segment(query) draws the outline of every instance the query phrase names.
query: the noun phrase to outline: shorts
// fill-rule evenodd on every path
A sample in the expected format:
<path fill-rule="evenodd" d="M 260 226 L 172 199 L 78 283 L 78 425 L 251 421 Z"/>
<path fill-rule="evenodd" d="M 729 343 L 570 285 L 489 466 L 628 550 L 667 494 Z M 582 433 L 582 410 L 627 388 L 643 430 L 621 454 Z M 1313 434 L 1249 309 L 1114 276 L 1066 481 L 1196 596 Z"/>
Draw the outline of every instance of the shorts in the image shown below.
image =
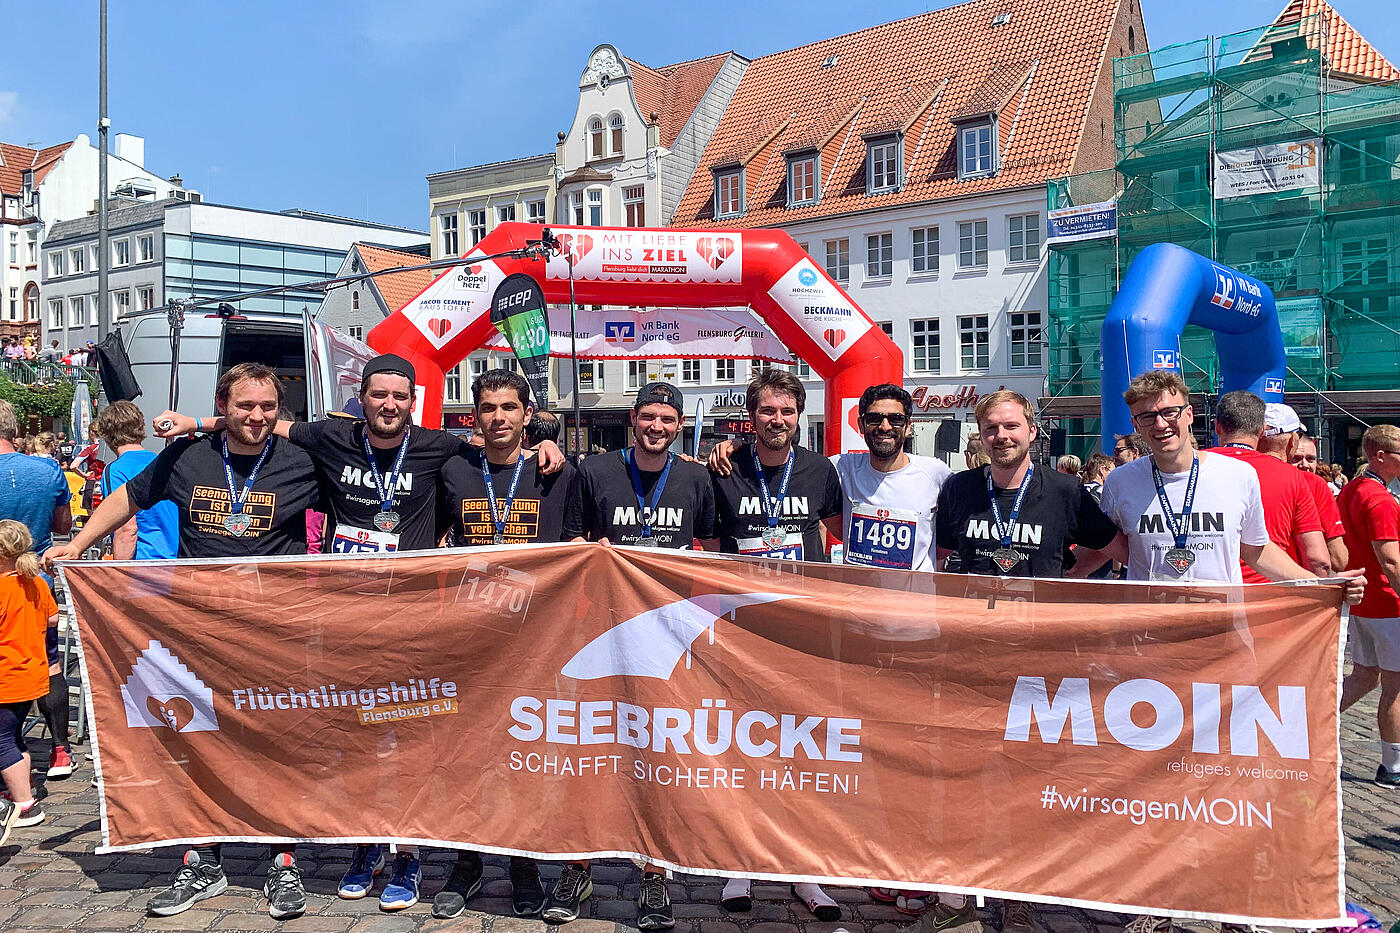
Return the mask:
<path fill-rule="evenodd" d="M 0 704 L 0 769 L 7 768 L 21 761 L 27 749 L 23 735 L 23 723 L 33 703 L 33 700 L 16 703 Z"/>
<path fill-rule="evenodd" d="M 46 655 L 48 663 L 51 667 L 60 663 L 61 659 L 59 648 L 58 632 L 56 626 L 49 626 L 45 628 L 46 634 Z"/>
<path fill-rule="evenodd" d="M 1353 663 L 1367 667 L 1377 667 L 1386 672 L 1400 672 L 1400 618 L 1371 619 L 1352 615 L 1350 619 L 1350 635 L 1349 642 Z"/>

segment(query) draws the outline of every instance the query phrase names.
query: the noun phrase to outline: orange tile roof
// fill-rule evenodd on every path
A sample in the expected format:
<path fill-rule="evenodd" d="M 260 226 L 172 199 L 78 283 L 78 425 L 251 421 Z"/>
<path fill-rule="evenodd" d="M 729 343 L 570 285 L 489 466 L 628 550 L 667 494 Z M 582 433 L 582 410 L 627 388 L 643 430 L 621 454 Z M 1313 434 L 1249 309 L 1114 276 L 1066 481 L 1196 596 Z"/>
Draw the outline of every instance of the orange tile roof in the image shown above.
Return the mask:
<path fill-rule="evenodd" d="M 1333 71 L 1358 77 L 1381 81 L 1400 79 L 1400 72 L 1325 0 L 1291 0 L 1274 22 L 1275 26 L 1290 25 L 1305 17 L 1317 16 L 1321 22 L 1325 56 Z M 1315 44 L 1316 39 L 1310 39 L 1310 44 Z"/>
<path fill-rule="evenodd" d="M 745 215 L 722 222 L 742 226 L 775 225 L 852 212 L 1043 184 L 1048 177 L 1071 173 L 1116 17 L 1128 9 L 1116 0 L 969 0 L 963 3 L 752 60 L 673 217 L 675 227 L 714 224 L 712 168 L 747 156 Z M 1005 107 L 1001 128 L 1005 146 L 997 176 L 961 182 L 957 181 L 954 115 Z M 853 104 L 859 108 L 822 151 L 820 202 L 791 210 L 784 205 L 786 177 L 781 155 L 811 137 L 816 129 L 843 118 Z M 905 184 L 897 193 L 865 194 L 865 144 L 862 137 L 905 128 Z M 755 153 L 755 147 L 776 129 L 772 144 Z M 1010 12 L 1010 21 L 993 27 L 993 18 Z M 1005 137 L 1014 116 L 1015 131 Z"/>
<path fill-rule="evenodd" d="M 671 147 L 731 52 L 723 52 L 695 60 L 673 64 L 654 69 L 633 60 L 624 58 L 632 75 L 633 92 L 644 119 L 650 119 L 652 113 L 659 115 L 660 141 L 663 146 Z"/>
<path fill-rule="evenodd" d="M 21 195 L 23 172 L 31 168 L 35 170 L 34 184 L 39 185 L 56 162 L 72 145 L 71 141 L 39 150 L 0 142 L 0 160 L 4 161 L 0 168 L 0 191 L 10 195 Z"/>
<path fill-rule="evenodd" d="M 386 274 L 371 279 L 391 313 L 400 309 L 425 289 L 440 272 L 428 270 Z M 375 246 L 364 243 L 355 243 L 356 248 L 366 271 L 377 272 L 402 266 L 424 265 L 427 261 L 423 256 Z"/>

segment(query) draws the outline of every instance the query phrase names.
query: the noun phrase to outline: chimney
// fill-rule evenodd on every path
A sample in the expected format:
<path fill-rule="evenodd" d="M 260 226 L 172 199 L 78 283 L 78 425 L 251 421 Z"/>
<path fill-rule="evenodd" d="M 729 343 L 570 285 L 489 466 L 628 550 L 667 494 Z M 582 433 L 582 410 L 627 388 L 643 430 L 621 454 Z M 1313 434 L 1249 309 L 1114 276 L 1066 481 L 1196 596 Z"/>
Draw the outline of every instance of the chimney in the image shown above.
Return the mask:
<path fill-rule="evenodd" d="M 144 137 L 127 134 L 117 134 L 115 137 L 113 154 L 118 158 L 125 160 L 139 167 L 144 167 Z"/>
<path fill-rule="evenodd" d="M 168 182 L 178 189 L 183 187 L 183 179 L 178 173 L 177 174 L 170 176 Z"/>

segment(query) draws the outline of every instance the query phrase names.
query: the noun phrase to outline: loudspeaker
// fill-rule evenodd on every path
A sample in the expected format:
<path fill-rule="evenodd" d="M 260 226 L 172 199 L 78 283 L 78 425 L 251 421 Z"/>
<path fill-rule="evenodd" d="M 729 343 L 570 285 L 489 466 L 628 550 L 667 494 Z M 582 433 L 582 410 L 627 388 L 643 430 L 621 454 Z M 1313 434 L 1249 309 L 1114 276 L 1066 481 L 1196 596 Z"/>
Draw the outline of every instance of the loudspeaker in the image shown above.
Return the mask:
<path fill-rule="evenodd" d="M 142 394 L 142 390 L 133 374 L 128 356 L 118 331 L 112 331 L 96 345 L 95 349 L 98 357 L 98 371 L 104 393 L 109 403 L 118 400 L 134 400 Z"/>
<path fill-rule="evenodd" d="M 1050 457 L 1057 458 L 1066 454 L 1067 450 L 1067 429 L 1055 428 L 1050 430 Z"/>
<path fill-rule="evenodd" d="M 940 453 L 951 453 L 960 452 L 962 439 L 961 434 L 961 423 L 952 419 L 944 419 L 936 430 L 935 443 L 935 452 Z"/>

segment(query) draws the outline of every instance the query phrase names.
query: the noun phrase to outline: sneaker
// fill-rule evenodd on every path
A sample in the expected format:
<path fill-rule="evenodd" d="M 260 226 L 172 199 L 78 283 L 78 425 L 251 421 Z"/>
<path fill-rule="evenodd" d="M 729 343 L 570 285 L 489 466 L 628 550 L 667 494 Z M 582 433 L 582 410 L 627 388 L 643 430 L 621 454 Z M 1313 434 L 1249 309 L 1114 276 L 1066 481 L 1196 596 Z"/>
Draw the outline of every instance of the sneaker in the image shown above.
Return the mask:
<path fill-rule="evenodd" d="M 805 903 L 817 919 L 822 922 L 834 922 L 840 920 L 840 909 L 838 904 L 824 892 L 820 885 L 813 883 L 798 883 L 791 886 L 792 895 Z"/>
<path fill-rule="evenodd" d="M 20 813 L 20 809 L 7 795 L 0 799 L 0 846 L 3 846 L 16 822 Z"/>
<path fill-rule="evenodd" d="M 170 916 L 183 912 L 198 902 L 215 896 L 226 891 L 228 883 L 221 865 L 203 862 L 198 851 L 191 850 L 186 853 L 182 867 L 173 875 L 170 887 L 157 893 L 148 901 L 147 912 L 154 916 Z"/>
<path fill-rule="evenodd" d="M 509 876 L 512 886 L 512 903 L 513 913 L 517 916 L 532 916 L 540 913 L 545 903 L 545 895 L 537 864 L 533 859 L 522 857 L 511 857 L 509 865 Z"/>
<path fill-rule="evenodd" d="M 277 920 L 288 919 L 300 916 L 306 911 L 306 894 L 299 869 L 291 853 L 281 852 L 274 857 L 264 889 L 269 904 L 268 911 L 270 916 Z"/>
<path fill-rule="evenodd" d="M 418 858 L 407 853 L 401 852 L 396 855 L 391 871 L 391 876 L 379 899 L 380 910 L 395 911 L 406 909 L 417 903 L 421 884 L 421 866 Z"/>
<path fill-rule="evenodd" d="M 589 869 L 583 866 L 571 863 L 566 865 L 551 891 L 541 913 L 542 918 L 546 923 L 559 924 L 571 922 L 578 918 L 582 901 L 591 895 L 593 886 Z"/>
<path fill-rule="evenodd" d="M 676 926 L 664 875 L 656 872 L 643 872 L 637 904 L 639 909 L 638 928 L 643 931 L 667 930 Z"/>
<path fill-rule="evenodd" d="M 1383 765 L 1379 765 L 1373 783 L 1384 788 L 1393 788 L 1400 787 L 1400 771 L 1393 771 L 1388 769 Z"/>
<path fill-rule="evenodd" d="M 731 878 L 726 883 L 722 892 L 721 904 L 724 910 L 731 912 L 746 912 L 752 909 L 751 880 L 746 878 Z"/>
<path fill-rule="evenodd" d="M 46 815 L 37 797 L 26 807 L 20 809 L 14 824 L 17 827 L 24 827 L 36 825 L 44 821 Z"/>
<path fill-rule="evenodd" d="M 931 911 L 926 911 L 920 919 L 918 926 L 923 933 L 943 933 L 955 929 L 965 933 L 981 933 L 982 927 L 973 902 L 969 898 L 960 908 L 954 908 L 942 901 L 937 902 Z"/>
<path fill-rule="evenodd" d="M 49 780 L 66 778 L 71 775 L 74 769 L 74 764 L 70 749 L 57 744 L 52 749 L 49 760 L 49 764 L 46 775 Z"/>
<path fill-rule="evenodd" d="M 338 889 L 338 896 L 343 899 L 361 899 L 373 888 L 375 876 L 382 872 L 385 864 L 385 857 L 383 847 L 379 845 L 358 844 L 355 848 L 351 864 L 342 877 Z"/>
<path fill-rule="evenodd" d="M 483 883 L 483 863 L 479 853 L 465 851 L 460 853 L 445 885 L 435 897 L 432 904 L 432 917 L 444 919 L 455 918 L 465 911 L 467 902 L 480 891 Z"/>
<path fill-rule="evenodd" d="M 1043 929 L 1036 921 L 1034 905 L 1030 902 L 1016 901 L 1005 901 L 1004 906 L 1002 928 L 1002 933 L 1043 933 Z"/>
<path fill-rule="evenodd" d="M 1125 933 L 1167 933 L 1171 930 L 1172 922 L 1171 917 L 1164 917 L 1148 915 L 1141 915 L 1136 917 L 1124 927 Z"/>

